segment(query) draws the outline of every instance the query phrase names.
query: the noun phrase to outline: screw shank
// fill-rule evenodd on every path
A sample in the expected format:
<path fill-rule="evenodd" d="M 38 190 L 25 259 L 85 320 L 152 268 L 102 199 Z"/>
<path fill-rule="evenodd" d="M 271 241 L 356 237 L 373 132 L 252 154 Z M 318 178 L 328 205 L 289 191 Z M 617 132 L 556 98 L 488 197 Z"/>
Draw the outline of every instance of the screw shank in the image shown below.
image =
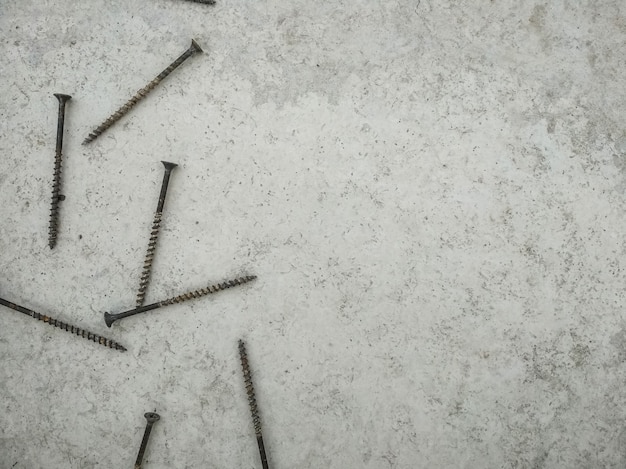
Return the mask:
<path fill-rule="evenodd" d="M 63 137 L 64 129 L 64 124 L 65 110 L 66 102 L 70 100 L 71 96 L 59 93 L 55 93 L 54 96 L 58 99 L 59 103 L 58 114 L 57 133 L 56 142 L 56 153 L 59 154 L 62 152 Z"/>
<path fill-rule="evenodd" d="M 162 306 L 162 302 L 158 302 L 152 304 L 143 306 L 136 308 L 123 312 L 114 314 L 106 313 L 104 314 L 106 325 L 110 328 L 114 321 L 152 310 L 158 308 Z"/>
<path fill-rule="evenodd" d="M 267 457 L 264 444 L 263 439 L 261 435 L 260 435 L 258 436 L 257 437 L 257 442 L 259 449 L 262 466 L 263 469 L 269 469 L 268 460 L 267 462 Z"/>
<path fill-rule="evenodd" d="M 2 298 L 0 298 L 0 304 L 1 304 L 9 308 L 27 315 L 33 317 L 35 313 L 35 311 L 29 309 L 11 302 Z"/>

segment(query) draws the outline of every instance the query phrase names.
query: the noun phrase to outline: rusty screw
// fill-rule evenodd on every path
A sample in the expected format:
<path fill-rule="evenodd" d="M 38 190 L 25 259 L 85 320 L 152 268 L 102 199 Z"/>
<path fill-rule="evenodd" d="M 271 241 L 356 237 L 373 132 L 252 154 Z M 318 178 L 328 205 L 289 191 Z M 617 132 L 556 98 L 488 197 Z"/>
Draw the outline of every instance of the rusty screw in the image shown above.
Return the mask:
<path fill-rule="evenodd" d="M 144 414 L 145 419 L 146 418 L 147 422 L 144 434 L 139 451 L 134 468 L 137 469 L 141 469 L 143 457 L 145 452 L 153 424 L 159 420 L 160 416 L 155 412 L 149 412 Z"/>
<path fill-rule="evenodd" d="M 197 52 L 202 52 L 201 48 L 195 40 L 192 40 L 191 45 L 188 49 L 146 86 L 138 91 L 131 99 L 100 125 L 90 133 L 88 137 L 83 141 L 83 145 L 87 144 L 94 140 L 110 127 L 122 117 L 160 83 L 164 79 L 186 60 Z"/>
<path fill-rule="evenodd" d="M 261 424 L 250 370 L 245 345 L 243 341 L 239 339 L 239 351 L 245 385 L 253 423 L 263 469 L 268 469 L 269 467 L 261 430 Z"/>
<path fill-rule="evenodd" d="M 104 346 L 121 351 L 126 351 L 126 348 L 120 344 L 112 340 L 90 332 L 84 329 L 63 322 L 16 304 L 2 298 L 0 298 L 0 304 L 38 320 L 42 321 L 50 325 L 61 329 Z"/>
<path fill-rule="evenodd" d="M 54 95 L 59 101 L 56 144 L 55 159 L 53 178 L 53 185 L 51 207 L 49 226 L 49 239 L 48 243 L 51 250 L 55 247 L 57 240 L 58 214 L 59 208 L 59 202 L 65 200 L 64 196 L 60 194 L 61 187 L 62 157 L 62 151 L 64 127 L 65 107 L 67 101 L 71 99 L 70 95 L 55 93 Z"/>
<path fill-rule="evenodd" d="M 146 291 L 150 280 L 150 276 L 161 223 L 164 204 L 171 172 L 178 164 L 162 161 L 165 168 L 158 204 L 154 217 L 149 241 L 145 259 L 136 301 L 136 306 L 139 307 L 143 305 Z"/>
<path fill-rule="evenodd" d="M 113 314 L 107 312 L 103 313 L 105 322 L 109 328 L 117 320 L 159 308 L 165 306 L 179 303 L 211 294 L 250 282 L 257 277 L 253 275 L 250 275 L 238 278 L 197 290 L 184 293 L 178 296 L 140 307 L 120 313 Z"/>

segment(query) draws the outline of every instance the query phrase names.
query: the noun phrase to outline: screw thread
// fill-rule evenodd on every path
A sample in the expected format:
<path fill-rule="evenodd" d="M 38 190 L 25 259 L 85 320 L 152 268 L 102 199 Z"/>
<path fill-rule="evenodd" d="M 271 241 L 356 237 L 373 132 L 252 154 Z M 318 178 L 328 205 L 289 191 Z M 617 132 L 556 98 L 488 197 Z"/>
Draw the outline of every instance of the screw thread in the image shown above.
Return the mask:
<path fill-rule="evenodd" d="M 126 348 L 120 344 L 110 339 L 69 324 L 31 310 L 31 317 L 32 317 L 53 326 L 104 346 L 121 351 L 126 351 Z"/>
<path fill-rule="evenodd" d="M 137 294 L 136 305 L 138 307 L 143 305 L 145 297 L 145 293 L 149 284 L 153 260 L 161 224 L 162 216 L 162 212 L 155 212 L 151 233 L 146 254 L 145 256 L 143 269 L 140 281 L 139 289 Z"/>
<path fill-rule="evenodd" d="M 91 132 L 83 142 L 83 145 L 90 143 L 97 138 L 128 112 L 140 101 L 146 96 L 165 78 L 170 74 L 188 58 L 196 52 L 201 50 L 193 40 L 192 46 L 164 70 L 154 79 L 141 89 L 119 109 Z"/>
<path fill-rule="evenodd" d="M 62 162 L 62 155 L 61 151 L 56 151 L 53 177 L 52 194 L 51 207 L 50 212 L 49 231 L 48 244 L 51 249 L 55 247 L 57 240 L 58 218 L 61 184 Z"/>
<path fill-rule="evenodd" d="M 213 285 L 211 285 L 201 289 L 185 293 L 175 297 L 162 301 L 159 305 L 164 306 L 182 302 L 211 294 L 250 282 L 256 278 L 256 276 L 246 276 Z"/>
<path fill-rule="evenodd" d="M 245 385 L 254 428 L 257 438 L 261 437 L 261 425 L 252 379 L 251 372 L 250 372 L 247 354 L 244 342 L 239 339 L 239 350 Z"/>

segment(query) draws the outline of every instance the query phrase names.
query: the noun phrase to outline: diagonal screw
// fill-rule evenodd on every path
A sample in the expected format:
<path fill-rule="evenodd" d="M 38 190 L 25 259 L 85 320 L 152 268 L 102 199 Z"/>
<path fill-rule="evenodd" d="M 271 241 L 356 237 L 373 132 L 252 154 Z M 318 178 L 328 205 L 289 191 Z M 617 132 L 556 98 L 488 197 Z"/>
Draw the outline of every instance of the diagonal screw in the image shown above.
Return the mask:
<path fill-rule="evenodd" d="M 51 208 L 49 226 L 49 238 L 48 243 L 51 250 L 55 247 L 57 240 L 58 214 L 59 208 L 59 202 L 66 198 L 60 194 L 61 187 L 62 155 L 65 110 L 66 102 L 72 99 L 70 95 L 55 93 L 54 95 L 59 101 L 56 144 L 55 159 L 53 179 Z"/>
<path fill-rule="evenodd" d="M 113 314 L 107 312 L 103 313 L 105 322 L 109 328 L 115 321 L 138 314 L 173 304 L 179 303 L 211 294 L 250 282 L 257 277 L 253 275 L 249 275 L 221 283 L 209 286 L 198 290 L 192 291 L 164 300 L 151 304 L 132 309 L 121 313 Z"/>
<path fill-rule="evenodd" d="M 261 424 L 250 370 L 245 345 L 243 341 L 240 339 L 238 344 L 245 385 L 253 423 L 263 469 L 268 469 L 269 467 L 261 430 Z"/>
<path fill-rule="evenodd" d="M 83 145 L 87 144 L 94 140 L 110 127 L 122 117 L 160 83 L 164 79 L 186 60 L 197 52 L 202 52 L 201 48 L 195 40 L 192 40 L 191 45 L 188 49 L 146 86 L 138 91 L 131 99 L 100 125 L 90 133 L 88 137 L 83 141 Z"/>
<path fill-rule="evenodd" d="M 153 424 L 158 421 L 160 417 L 157 413 L 153 412 L 149 412 L 144 414 L 145 419 L 146 418 L 147 422 L 143 437 L 139 451 L 134 468 L 135 469 L 141 469 L 143 457 L 145 452 L 150 435 Z"/>
<path fill-rule="evenodd" d="M 126 348 L 120 344 L 112 340 L 78 327 L 69 324 L 55 319 L 11 302 L 0 297 L 0 304 L 38 320 L 42 321 L 50 325 L 61 329 L 104 346 L 121 351 L 126 351 Z"/>
<path fill-rule="evenodd" d="M 164 204 L 171 172 L 178 164 L 162 161 L 165 168 L 164 175 L 157 207 L 154 217 L 149 241 L 145 259 L 136 301 L 136 306 L 139 307 L 143 305 L 146 291 L 150 280 L 151 271 L 161 223 Z"/>

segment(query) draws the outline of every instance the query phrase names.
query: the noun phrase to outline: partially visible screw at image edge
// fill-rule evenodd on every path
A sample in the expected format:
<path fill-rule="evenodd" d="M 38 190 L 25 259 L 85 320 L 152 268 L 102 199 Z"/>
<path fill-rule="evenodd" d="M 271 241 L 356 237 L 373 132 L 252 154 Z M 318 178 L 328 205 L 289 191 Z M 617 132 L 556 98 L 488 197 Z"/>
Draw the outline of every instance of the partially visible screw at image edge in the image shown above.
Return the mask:
<path fill-rule="evenodd" d="M 49 236 L 48 243 L 51 250 L 55 247 L 57 240 L 59 202 L 65 199 L 60 193 L 61 187 L 62 159 L 62 152 L 64 125 L 65 110 L 66 102 L 70 100 L 71 96 L 65 94 L 55 93 L 54 95 L 59 101 L 56 146 L 53 178 L 52 193 L 49 227 Z"/>
<path fill-rule="evenodd" d="M 154 423 L 160 420 L 160 416 L 155 412 L 150 412 L 143 414 L 147 421 L 146 426 L 137 458 L 135 464 L 134 469 L 142 469 L 142 464 L 143 458 L 147 445 L 151 432 L 152 427 Z"/>
<path fill-rule="evenodd" d="M 240 339 L 238 344 L 245 385 L 246 390 L 254 428 L 263 469 L 267 469 L 269 468 L 261 430 L 261 424 L 250 370 L 245 345 L 243 341 Z"/>
<path fill-rule="evenodd" d="M 136 93 L 131 99 L 100 125 L 90 133 L 88 137 L 83 141 L 83 145 L 90 143 L 98 137 L 122 117 L 133 107 L 146 96 L 164 79 L 186 60 L 197 52 L 202 52 L 202 50 L 195 40 L 192 40 L 191 46 L 180 56 L 173 62 L 154 79 Z"/>
<path fill-rule="evenodd" d="M 122 351 L 126 351 L 126 348 L 120 344 L 110 339 L 69 324 L 55 319 L 11 302 L 0 297 L 0 304 L 38 320 L 42 321 L 50 325 L 61 329 L 78 336 L 110 348 Z"/>

